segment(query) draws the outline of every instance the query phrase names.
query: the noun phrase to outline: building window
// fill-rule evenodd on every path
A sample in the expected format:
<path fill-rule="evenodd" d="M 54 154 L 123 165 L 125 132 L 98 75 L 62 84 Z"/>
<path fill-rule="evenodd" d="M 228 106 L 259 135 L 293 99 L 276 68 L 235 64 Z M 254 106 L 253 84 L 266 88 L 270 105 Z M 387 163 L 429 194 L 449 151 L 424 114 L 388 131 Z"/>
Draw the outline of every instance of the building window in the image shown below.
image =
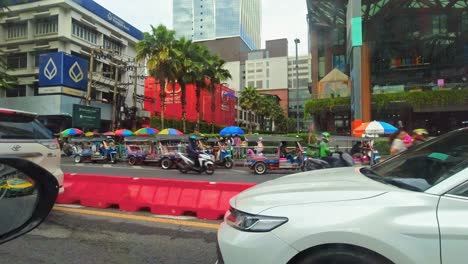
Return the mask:
<path fill-rule="evenodd" d="M 346 70 L 346 66 L 345 55 L 333 55 L 333 68 L 336 68 L 343 72 L 347 71 Z"/>
<path fill-rule="evenodd" d="M 443 34 L 447 33 L 447 16 L 445 15 L 434 15 L 432 18 L 432 33 L 435 34 Z"/>
<path fill-rule="evenodd" d="M 122 52 L 123 47 L 122 43 L 116 40 L 114 40 L 106 36 L 104 36 L 104 38 L 103 45 L 105 49 L 108 49 L 113 50 L 118 52 L 118 54 L 121 54 Z"/>
<path fill-rule="evenodd" d="M 77 37 L 84 40 L 94 44 L 97 44 L 97 31 L 91 28 L 81 24 L 75 20 L 73 20 L 72 23 L 72 34 Z"/>
<path fill-rule="evenodd" d="M 7 39 L 14 39 L 27 37 L 27 22 L 22 22 L 20 23 L 8 24 L 7 27 Z"/>
<path fill-rule="evenodd" d="M 13 54 L 8 56 L 7 59 L 7 65 L 8 69 L 26 69 L 27 67 L 27 53 L 16 53 L 18 54 Z"/>
<path fill-rule="evenodd" d="M 36 68 L 40 67 L 39 66 L 39 59 L 41 54 L 53 53 L 59 51 L 56 49 L 51 49 L 49 50 L 44 50 L 33 53 L 35 55 L 34 66 Z"/>
<path fill-rule="evenodd" d="M 270 82 L 271 81 L 267 80 L 266 88 L 270 88 Z"/>
<path fill-rule="evenodd" d="M 333 45 L 341 46 L 344 45 L 346 36 L 346 32 L 344 27 L 339 27 L 335 29 L 333 33 Z"/>
<path fill-rule="evenodd" d="M 263 81 L 256 81 L 256 88 L 263 88 Z"/>
<path fill-rule="evenodd" d="M 266 77 L 269 78 L 270 76 L 270 70 L 268 67 L 266 70 Z"/>
<path fill-rule="evenodd" d="M 248 83 L 248 87 L 254 87 L 255 86 L 255 82 L 253 81 L 249 81 Z"/>
<path fill-rule="evenodd" d="M 462 14 L 462 32 L 467 31 L 468 31 L 468 11 L 464 11 Z"/>
<path fill-rule="evenodd" d="M 52 17 L 37 19 L 35 22 L 35 35 L 43 35 L 57 33 L 58 31 L 58 16 L 52 16 Z"/>
<path fill-rule="evenodd" d="M 25 97 L 26 95 L 26 86 L 22 85 L 24 86 L 17 86 L 16 88 L 6 89 L 6 97 Z"/>

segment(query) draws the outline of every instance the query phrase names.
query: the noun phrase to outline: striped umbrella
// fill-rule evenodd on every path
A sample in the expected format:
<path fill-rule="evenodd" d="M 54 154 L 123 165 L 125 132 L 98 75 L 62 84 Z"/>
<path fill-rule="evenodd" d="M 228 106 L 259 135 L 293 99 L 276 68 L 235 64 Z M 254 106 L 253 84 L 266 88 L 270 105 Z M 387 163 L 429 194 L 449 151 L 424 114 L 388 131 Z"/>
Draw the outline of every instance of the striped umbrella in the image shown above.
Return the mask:
<path fill-rule="evenodd" d="M 83 131 L 79 129 L 74 128 L 71 128 L 67 129 L 61 132 L 62 136 L 66 137 L 69 136 L 73 136 L 82 135 L 83 133 Z"/>
<path fill-rule="evenodd" d="M 120 129 L 115 131 L 115 136 L 123 137 L 132 136 L 135 134 L 131 131 L 126 129 Z"/>
<path fill-rule="evenodd" d="M 385 122 L 377 121 L 371 121 L 373 122 L 369 122 L 363 123 L 352 132 L 355 134 L 369 134 L 373 135 L 378 134 L 390 134 L 395 133 L 398 129 L 395 127 Z"/>
<path fill-rule="evenodd" d="M 110 131 L 108 132 L 103 133 L 104 136 L 115 136 L 115 133 Z"/>
<path fill-rule="evenodd" d="M 164 135 L 182 135 L 184 134 L 180 131 L 176 129 L 170 128 L 162 130 L 157 134 Z"/>
<path fill-rule="evenodd" d="M 147 128 L 142 128 L 136 131 L 135 132 L 134 134 L 138 136 L 149 136 L 158 134 L 160 132 L 157 129 L 149 127 L 145 127 Z"/>

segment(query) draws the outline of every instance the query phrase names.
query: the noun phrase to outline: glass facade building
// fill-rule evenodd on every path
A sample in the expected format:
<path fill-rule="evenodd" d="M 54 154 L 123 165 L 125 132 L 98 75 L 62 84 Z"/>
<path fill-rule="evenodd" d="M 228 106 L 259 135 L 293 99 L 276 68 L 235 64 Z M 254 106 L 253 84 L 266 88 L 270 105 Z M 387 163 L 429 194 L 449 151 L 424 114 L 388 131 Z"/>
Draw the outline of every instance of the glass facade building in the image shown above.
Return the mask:
<path fill-rule="evenodd" d="M 261 45 L 261 0 L 251 0 L 247 1 L 243 0 L 173 0 L 173 25 L 178 37 L 183 37 L 197 41 L 201 41 L 231 37 L 240 37 L 247 45 L 251 49 L 258 49 Z"/>
<path fill-rule="evenodd" d="M 371 109 L 371 118 L 393 123 L 402 120 L 406 127 L 425 127 L 434 134 L 445 132 L 468 124 L 468 58 L 468 2 L 464 0 L 358 0 L 361 4 L 362 30 L 361 66 L 363 71 L 360 76 L 364 93 L 368 93 L 372 100 Z M 309 32 L 309 46 L 312 58 L 312 98 L 321 98 L 317 88 L 321 79 L 336 67 L 349 76 L 353 76 L 350 58 L 350 30 L 347 25 L 348 0 L 327 1 L 323 0 L 307 0 Z M 349 105 L 335 106 L 329 113 L 320 113 L 324 120 L 334 116 L 350 116 Z M 441 103 L 437 96 L 444 96 L 448 98 L 455 94 L 464 96 L 465 100 L 459 100 L 447 103 Z M 377 106 L 375 100 L 384 98 L 386 95 L 395 98 L 383 108 Z M 322 129 L 337 130 L 338 126 L 324 124 Z M 415 97 L 426 98 L 423 102 L 415 102 Z"/>

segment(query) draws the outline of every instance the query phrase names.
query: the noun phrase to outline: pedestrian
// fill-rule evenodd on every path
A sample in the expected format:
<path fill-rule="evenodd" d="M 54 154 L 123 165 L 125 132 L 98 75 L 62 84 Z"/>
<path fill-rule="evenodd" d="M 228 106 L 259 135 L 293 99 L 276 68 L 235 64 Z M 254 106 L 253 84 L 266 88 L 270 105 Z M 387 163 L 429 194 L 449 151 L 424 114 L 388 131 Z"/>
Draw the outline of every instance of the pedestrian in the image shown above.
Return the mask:
<path fill-rule="evenodd" d="M 405 130 L 401 129 L 397 130 L 393 135 L 390 136 L 390 151 L 391 155 L 395 155 L 400 153 L 406 150 L 407 148 L 406 144 L 405 146 L 404 140 L 407 136 L 408 134 Z"/>
<path fill-rule="evenodd" d="M 259 138 L 257 141 L 257 147 L 255 148 L 256 150 L 256 154 L 259 155 L 263 155 L 264 146 L 263 143 L 263 139 L 264 138 L 260 137 Z"/>
<path fill-rule="evenodd" d="M 234 135 L 233 144 L 233 145 L 235 148 L 235 154 L 237 158 L 238 160 L 240 156 L 240 154 L 241 140 L 239 136 L 238 135 Z"/>

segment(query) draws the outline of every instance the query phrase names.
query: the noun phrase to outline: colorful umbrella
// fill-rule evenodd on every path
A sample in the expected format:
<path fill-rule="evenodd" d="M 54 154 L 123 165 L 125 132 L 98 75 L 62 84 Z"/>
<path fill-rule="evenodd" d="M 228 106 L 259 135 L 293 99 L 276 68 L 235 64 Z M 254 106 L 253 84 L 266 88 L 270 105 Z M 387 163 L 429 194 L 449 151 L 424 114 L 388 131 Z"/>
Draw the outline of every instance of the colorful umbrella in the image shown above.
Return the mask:
<path fill-rule="evenodd" d="M 126 129 L 120 129 L 115 131 L 115 136 L 123 137 L 132 136 L 135 134 L 131 131 Z"/>
<path fill-rule="evenodd" d="M 148 136 L 157 134 L 160 132 L 157 129 L 149 127 L 145 128 L 142 128 L 136 131 L 135 130 L 135 135 L 140 136 Z"/>
<path fill-rule="evenodd" d="M 62 136 L 66 136 L 64 137 L 71 136 L 82 135 L 83 133 L 84 132 L 80 130 L 75 128 L 71 128 L 67 129 L 61 132 Z"/>
<path fill-rule="evenodd" d="M 395 133 L 398 129 L 395 127 L 385 122 L 377 121 L 371 121 L 373 122 L 369 122 L 363 123 L 352 132 L 355 134 L 388 134 Z"/>
<path fill-rule="evenodd" d="M 165 129 L 159 132 L 158 134 L 165 135 L 182 135 L 184 134 L 180 131 L 176 129 L 170 128 L 166 129 Z"/>
<path fill-rule="evenodd" d="M 110 131 L 108 132 L 103 133 L 104 136 L 115 136 L 115 133 Z"/>
<path fill-rule="evenodd" d="M 245 134 L 243 130 L 239 127 L 235 126 L 228 126 L 230 127 L 226 127 L 220 131 L 220 135 L 222 136 L 229 135 L 243 135 Z"/>

